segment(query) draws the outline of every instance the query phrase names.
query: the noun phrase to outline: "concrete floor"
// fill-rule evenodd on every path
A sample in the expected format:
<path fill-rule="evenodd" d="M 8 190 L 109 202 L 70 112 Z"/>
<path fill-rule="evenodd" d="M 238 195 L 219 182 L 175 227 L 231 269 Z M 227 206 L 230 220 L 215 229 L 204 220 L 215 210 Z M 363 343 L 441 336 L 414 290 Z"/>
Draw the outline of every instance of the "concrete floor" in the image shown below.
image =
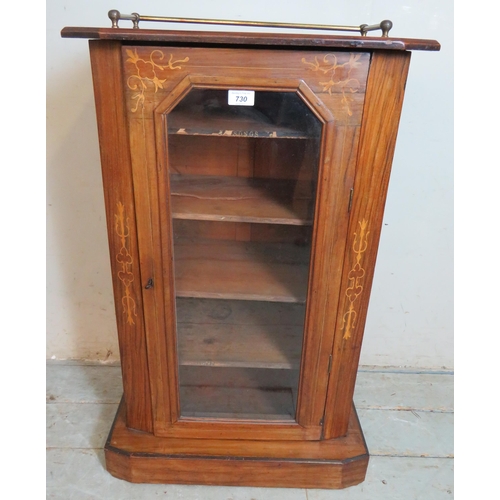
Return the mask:
<path fill-rule="evenodd" d="M 371 457 L 366 479 L 362 484 L 343 490 L 295 489 L 167 485 L 143 485 L 131 484 L 113 477 L 105 471 L 103 448 L 122 393 L 120 368 L 116 366 L 103 366 L 55 363 L 47 364 L 47 482 L 47 498 L 66 500 L 80 499 L 127 500 L 138 500 L 162 497 L 171 499 L 210 500 L 407 500 L 437 500 L 453 498 L 453 375 L 446 373 L 417 373 L 360 369 L 354 398 Z"/>

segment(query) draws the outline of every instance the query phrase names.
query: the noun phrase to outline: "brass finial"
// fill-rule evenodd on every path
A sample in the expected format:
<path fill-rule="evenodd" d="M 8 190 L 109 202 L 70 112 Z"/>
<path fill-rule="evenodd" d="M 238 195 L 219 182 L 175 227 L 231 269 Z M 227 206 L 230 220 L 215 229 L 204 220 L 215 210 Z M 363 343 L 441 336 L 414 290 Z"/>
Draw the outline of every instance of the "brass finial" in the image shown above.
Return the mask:
<path fill-rule="evenodd" d="M 133 28 L 138 30 L 139 26 L 140 16 L 138 13 L 133 13 L 130 15 L 125 15 L 121 14 L 118 10 L 113 9 L 108 12 L 108 16 L 112 22 L 112 28 L 118 28 L 118 20 L 129 20 L 133 22 Z"/>
<path fill-rule="evenodd" d="M 393 25 L 392 21 L 388 20 L 384 20 L 380 23 L 380 27 L 382 31 L 382 36 L 384 37 L 388 37 L 389 35 L 389 31 L 392 29 Z"/>
<path fill-rule="evenodd" d="M 112 22 L 112 28 L 118 28 L 118 22 L 120 19 L 120 12 L 117 10 L 113 9 L 108 12 L 108 16 L 109 18 Z"/>

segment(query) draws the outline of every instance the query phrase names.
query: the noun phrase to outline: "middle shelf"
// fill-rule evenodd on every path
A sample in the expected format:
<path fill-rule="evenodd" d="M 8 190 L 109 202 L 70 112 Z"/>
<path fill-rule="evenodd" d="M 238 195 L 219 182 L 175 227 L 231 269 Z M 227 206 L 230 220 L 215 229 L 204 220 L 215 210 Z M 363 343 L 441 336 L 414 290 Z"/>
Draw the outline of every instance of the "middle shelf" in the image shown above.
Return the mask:
<path fill-rule="evenodd" d="M 305 315 L 305 305 L 294 303 L 261 302 L 186 298 L 177 298 L 177 327 L 179 364 L 186 367 L 241 368 L 285 370 L 298 369 L 300 364 Z"/>
<path fill-rule="evenodd" d="M 172 216 L 176 219 L 203 220 L 295 225 L 312 225 L 312 220 L 311 181 L 298 181 L 283 179 L 270 179 L 224 176 L 189 175 L 171 174 L 170 179 L 171 186 Z"/>
<path fill-rule="evenodd" d="M 178 323 L 179 355 L 180 364 L 192 366 L 216 366 L 286 369 L 299 368 L 301 349 L 303 325 L 258 325 L 251 323 L 241 325 L 237 324 L 216 324 Z"/>
<path fill-rule="evenodd" d="M 204 240 L 193 238 L 176 238 L 174 245 L 175 279 L 176 296 L 184 297 L 229 299 L 304 303 L 306 299 L 309 267 L 310 247 L 297 245 L 293 243 L 268 243 L 248 241 L 212 240 Z"/>

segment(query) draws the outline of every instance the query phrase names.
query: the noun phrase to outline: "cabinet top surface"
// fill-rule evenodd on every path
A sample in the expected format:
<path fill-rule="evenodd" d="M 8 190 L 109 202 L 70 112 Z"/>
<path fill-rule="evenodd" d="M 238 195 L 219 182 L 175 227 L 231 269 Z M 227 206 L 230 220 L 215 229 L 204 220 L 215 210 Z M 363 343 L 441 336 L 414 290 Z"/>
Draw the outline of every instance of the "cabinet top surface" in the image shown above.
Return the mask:
<path fill-rule="evenodd" d="M 192 31 L 113 28 L 81 27 L 65 27 L 61 32 L 62 38 L 81 38 L 103 40 L 112 40 L 126 42 L 161 44 L 192 44 L 198 46 L 216 46 L 233 45 L 251 47 L 263 47 L 270 46 L 292 48 L 333 48 L 346 49 L 391 50 L 403 51 L 412 50 L 423 50 L 436 51 L 440 50 L 440 44 L 435 40 L 366 36 L 346 36 L 319 34 L 268 33 L 246 32 Z"/>

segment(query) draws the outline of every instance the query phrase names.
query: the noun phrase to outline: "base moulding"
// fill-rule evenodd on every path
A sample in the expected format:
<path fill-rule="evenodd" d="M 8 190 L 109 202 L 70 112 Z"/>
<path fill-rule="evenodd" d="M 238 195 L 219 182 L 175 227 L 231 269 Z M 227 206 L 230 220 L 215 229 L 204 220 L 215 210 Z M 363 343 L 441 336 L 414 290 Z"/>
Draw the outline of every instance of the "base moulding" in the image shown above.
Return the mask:
<path fill-rule="evenodd" d="M 220 485 L 267 487 L 313 488 L 338 489 L 358 484 L 364 480 L 369 460 L 369 455 L 358 418 L 353 404 L 348 432 L 344 437 L 320 441 L 249 441 L 217 439 L 178 439 L 161 437 L 127 428 L 125 417 L 125 404 L 121 403 L 105 446 L 106 469 L 115 477 L 136 483 Z"/>

